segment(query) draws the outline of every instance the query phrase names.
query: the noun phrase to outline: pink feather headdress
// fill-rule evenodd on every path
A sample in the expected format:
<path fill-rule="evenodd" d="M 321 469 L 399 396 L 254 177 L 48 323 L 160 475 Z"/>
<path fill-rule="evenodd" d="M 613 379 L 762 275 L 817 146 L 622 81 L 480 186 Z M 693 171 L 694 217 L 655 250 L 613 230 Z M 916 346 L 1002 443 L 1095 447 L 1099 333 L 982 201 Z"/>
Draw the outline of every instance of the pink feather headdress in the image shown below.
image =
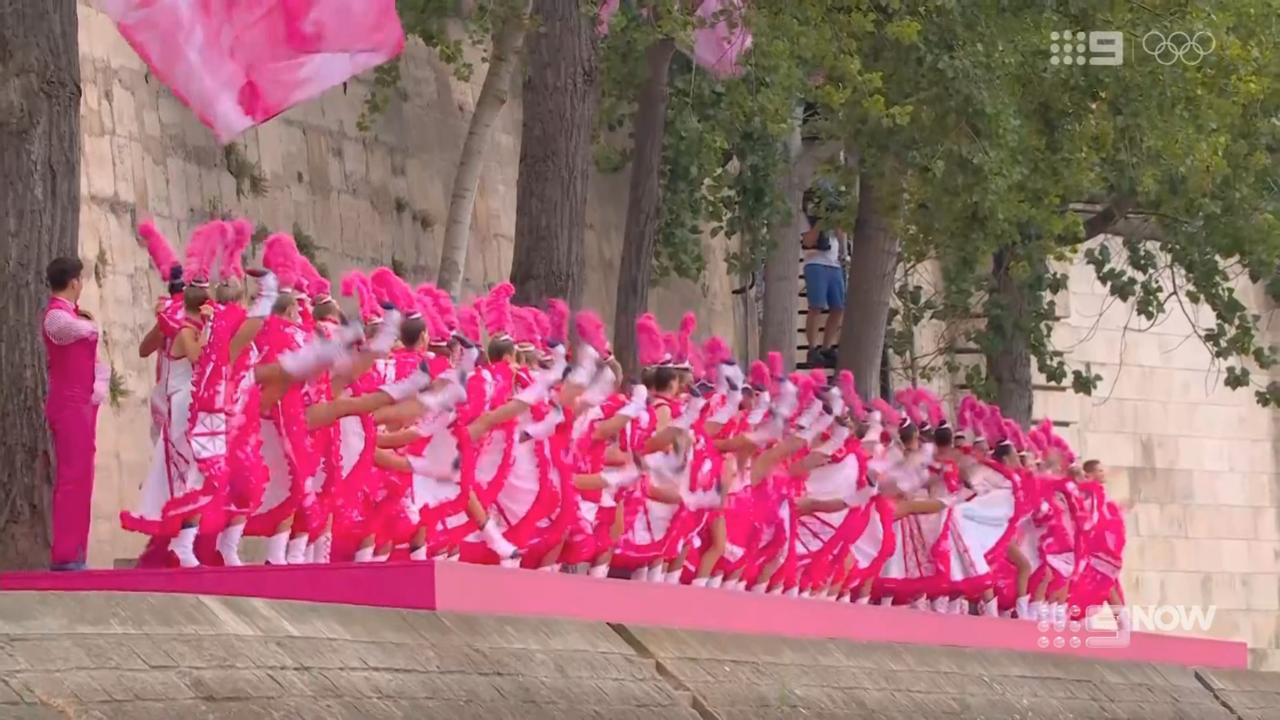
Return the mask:
<path fill-rule="evenodd" d="M 635 327 L 638 358 L 641 365 L 645 367 L 652 367 L 662 364 L 667 359 L 667 355 L 662 331 L 655 318 L 652 314 L 646 313 L 637 318 Z"/>
<path fill-rule="evenodd" d="M 383 314 L 372 289 L 368 278 L 361 270 L 352 270 L 343 276 L 340 283 L 340 289 L 343 296 L 354 298 L 357 302 L 362 321 L 367 326 L 381 321 Z"/>
<path fill-rule="evenodd" d="M 314 300 L 316 296 L 312 289 L 313 285 L 319 288 L 320 282 L 323 278 L 315 267 L 311 260 L 299 252 L 296 259 L 299 278 L 298 279 L 297 289 L 304 292 Z"/>
<path fill-rule="evenodd" d="M 704 343 L 702 351 L 704 362 L 710 369 L 727 362 L 733 359 L 732 352 L 727 342 L 718 336 L 712 336 Z"/>
<path fill-rule="evenodd" d="M 854 418 L 860 420 L 865 417 L 866 411 L 857 392 L 855 378 L 852 372 L 848 370 L 841 370 L 837 376 L 837 383 L 845 403 Z"/>
<path fill-rule="evenodd" d="M 424 299 L 423 308 L 425 312 L 428 308 L 445 332 L 440 336 L 443 340 L 457 329 L 458 323 L 456 311 L 450 294 L 430 283 L 424 283 L 417 288 L 417 292 L 420 298 Z"/>
<path fill-rule="evenodd" d="M 695 378 L 702 379 L 710 377 L 709 372 L 709 365 L 706 360 L 702 347 L 696 344 L 692 344 L 688 351 L 688 363 Z"/>
<path fill-rule="evenodd" d="M 755 360 L 748 366 L 748 380 L 751 386 L 760 391 L 765 392 L 769 391 L 772 381 L 767 365 L 762 360 Z"/>
<path fill-rule="evenodd" d="M 1003 423 L 1004 440 L 1012 444 L 1016 450 L 1020 453 L 1025 451 L 1027 447 L 1027 442 L 1022 430 L 1014 420 L 1010 419 L 1006 419 Z"/>
<path fill-rule="evenodd" d="M 575 328 L 580 341 L 589 345 L 603 357 L 608 357 L 611 353 L 611 348 L 608 340 L 604 322 L 593 310 L 579 310 L 574 317 Z"/>
<path fill-rule="evenodd" d="M 515 292 L 514 286 L 509 282 L 503 282 L 494 287 L 487 295 L 477 300 L 476 305 L 486 330 L 487 335 L 491 338 L 510 335 L 512 331 L 512 313 L 511 300 Z"/>
<path fill-rule="evenodd" d="M 374 294 L 380 301 L 392 304 L 407 317 L 421 317 L 416 298 L 409 285 L 389 268 L 385 267 L 379 267 L 372 272 L 369 279 Z"/>
<path fill-rule="evenodd" d="M 545 349 L 549 346 L 548 339 L 552 331 L 552 325 L 549 316 L 541 310 L 537 308 L 530 308 L 532 316 L 536 326 L 539 338 L 539 345 L 540 349 Z"/>
<path fill-rule="evenodd" d="M 692 366 L 694 348 L 692 339 L 697 327 L 697 315 L 693 312 L 686 312 L 682 317 L 676 336 L 676 346 L 673 353 L 673 360 L 676 364 L 688 367 Z"/>
<path fill-rule="evenodd" d="M 679 341 L 676 333 L 663 333 L 663 344 L 665 357 L 664 362 L 668 364 L 679 365 L 683 365 L 683 363 L 677 363 L 676 359 L 678 354 L 679 346 Z"/>
<path fill-rule="evenodd" d="M 775 382 L 780 381 L 784 376 L 784 365 L 783 358 L 780 352 L 772 351 L 766 354 L 766 363 L 771 376 Z"/>
<path fill-rule="evenodd" d="M 138 227 L 138 235 L 144 242 L 145 247 L 162 281 L 166 283 L 170 281 L 174 266 L 180 266 L 178 258 L 167 238 L 161 233 L 151 221 L 144 221 Z"/>
<path fill-rule="evenodd" d="M 184 265 L 185 275 L 193 285 L 207 286 L 210 281 L 214 280 L 215 268 L 228 232 L 228 225 L 221 221 L 213 221 L 204 224 L 194 230 L 187 244 Z"/>
<path fill-rule="evenodd" d="M 876 397 L 870 403 L 870 410 L 880 413 L 881 425 L 886 428 L 897 427 L 901 422 L 902 415 L 890 405 L 887 401 L 882 398 Z"/>
<path fill-rule="evenodd" d="M 545 314 L 548 322 L 548 331 L 544 337 L 549 344 L 564 344 L 568 342 L 569 332 L 570 311 L 566 302 L 560 299 L 547 299 L 547 309 Z"/>
<path fill-rule="evenodd" d="M 933 392 L 926 388 L 921 387 L 916 390 L 915 398 L 918 406 L 922 406 L 930 425 L 935 428 L 946 426 L 946 417 L 940 400 Z"/>
<path fill-rule="evenodd" d="M 818 385 L 811 373 L 797 371 L 792 373 L 789 378 L 790 382 L 796 387 L 797 393 L 797 412 L 803 411 L 815 397 Z"/>
<path fill-rule="evenodd" d="M 535 349 L 541 345 L 541 338 L 537 322 L 534 314 L 534 309 L 529 307 L 512 307 L 511 312 L 511 321 L 510 326 L 511 334 L 516 343 L 518 349 L 527 351 Z"/>
<path fill-rule="evenodd" d="M 907 386 L 896 391 L 894 395 L 894 401 L 899 407 L 910 422 L 918 427 L 921 426 L 924 416 L 917 404 L 916 395 L 916 389 Z"/>
<path fill-rule="evenodd" d="M 293 236 L 282 233 L 276 233 L 268 237 L 265 242 L 262 263 L 264 267 L 276 275 L 281 291 L 296 288 L 300 275 L 298 259 L 300 255 Z"/>
<path fill-rule="evenodd" d="M 418 307 L 426 323 L 430 344 L 440 345 L 445 344 L 452 333 L 452 329 L 440 314 L 438 304 L 438 288 L 429 283 L 422 283 L 415 291 Z"/>
<path fill-rule="evenodd" d="M 973 426 L 974 420 L 972 413 L 976 400 L 974 396 L 965 394 L 959 401 L 956 418 L 956 423 L 959 430 L 966 430 Z"/>
<path fill-rule="evenodd" d="M 223 279 L 229 279 L 244 280 L 243 254 L 251 243 L 254 227 L 248 220 L 242 218 L 231 222 L 231 230 L 224 243 L 221 262 Z"/>
<path fill-rule="evenodd" d="M 479 315 L 473 306 L 457 306 L 455 310 L 457 322 L 457 332 L 471 342 L 476 344 L 480 343 L 480 338 L 481 334 L 480 327 L 481 324 Z"/>

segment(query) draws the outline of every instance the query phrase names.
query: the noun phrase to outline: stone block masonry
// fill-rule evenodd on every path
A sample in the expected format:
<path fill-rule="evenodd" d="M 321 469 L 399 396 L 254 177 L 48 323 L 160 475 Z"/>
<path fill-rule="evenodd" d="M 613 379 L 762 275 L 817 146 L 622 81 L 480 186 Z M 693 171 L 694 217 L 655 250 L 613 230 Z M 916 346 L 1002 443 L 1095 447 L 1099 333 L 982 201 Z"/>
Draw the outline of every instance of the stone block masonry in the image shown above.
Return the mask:
<path fill-rule="evenodd" d="M 1271 717 L 1280 703 L 1280 675 L 1245 671 L 1205 671 L 1150 665 L 1101 663 L 1043 655 L 729 635 L 550 620 L 458 615 L 273 601 L 172 595 L 8 592 L 0 595 L 0 718 L 164 719 L 182 717 L 391 719 L 409 717 L 491 720 L 498 718 L 600 719 L 897 718 L 1184 718 L 1194 720 Z"/>

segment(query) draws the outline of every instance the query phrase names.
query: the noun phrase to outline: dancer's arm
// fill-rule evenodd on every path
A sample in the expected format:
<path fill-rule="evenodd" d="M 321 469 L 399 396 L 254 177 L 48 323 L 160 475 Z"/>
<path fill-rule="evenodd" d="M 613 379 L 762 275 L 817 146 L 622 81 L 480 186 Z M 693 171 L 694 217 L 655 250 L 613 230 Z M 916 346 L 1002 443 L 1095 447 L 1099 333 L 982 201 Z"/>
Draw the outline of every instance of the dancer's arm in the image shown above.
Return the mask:
<path fill-rule="evenodd" d="M 155 323 L 139 344 L 139 358 L 146 358 L 158 351 L 163 346 L 163 335 L 159 323 Z"/>
<path fill-rule="evenodd" d="M 376 466 L 385 469 L 402 472 L 412 472 L 412 468 L 407 458 L 400 455 L 391 450 L 381 448 L 374 450 L 374 462 Z"/>
<path fill-rule="evenodd" d="M 681 503 L 682 501 L 678 490 L 672 487 L 660 486 L 650 483 L 647 494 L 649 498 L 663 503 L 677 505 Z"/>
<path fill-rule="evenodd" d="M 403 447 L 423 437 L 414 427 L 409 427 L 393 432 L 379 433 L 377 440 L 377 448 L 391 449 Z"/>
<path fill-rule="evenodd" d="M 845 509 L 849 506 L 841 499 L 833 499 L 821 500 L 810 497 L 801 497 L 796 501 L 796 506 L 798 514 L 810 514 L 818 512 L 831 513 Z"/>

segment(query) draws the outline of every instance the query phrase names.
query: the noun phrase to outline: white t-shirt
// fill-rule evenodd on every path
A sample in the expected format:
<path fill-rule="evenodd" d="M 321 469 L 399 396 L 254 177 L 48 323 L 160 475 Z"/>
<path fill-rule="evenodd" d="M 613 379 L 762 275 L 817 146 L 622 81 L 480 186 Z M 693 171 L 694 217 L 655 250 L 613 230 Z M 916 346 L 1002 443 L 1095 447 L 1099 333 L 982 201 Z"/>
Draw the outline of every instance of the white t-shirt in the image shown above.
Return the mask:
<path fill-rule="evenodd" d="M 840 239 L 834 230 L 824 230 L 819 232 L 826 234 L 830 242 L 827 250 L 822 250 L 815 248 L 807 248 L 804 252 L 805 264 L 815 264 L 841 268 L 840 257 Z M 811 225 L 806 230 L 811 229 Z"/>

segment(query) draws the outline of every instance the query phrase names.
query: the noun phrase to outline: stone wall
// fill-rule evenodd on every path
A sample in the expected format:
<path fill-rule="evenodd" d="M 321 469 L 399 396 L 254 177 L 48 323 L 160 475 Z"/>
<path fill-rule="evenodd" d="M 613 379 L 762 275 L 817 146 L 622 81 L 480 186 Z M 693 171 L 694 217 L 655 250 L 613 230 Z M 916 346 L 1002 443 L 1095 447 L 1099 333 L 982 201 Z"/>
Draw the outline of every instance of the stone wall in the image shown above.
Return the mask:
<path fill-rule="evenodd" d="M 389 719 L 411 717 L 639 720 L 643 719 L 836 718 L 1092 718 L 1263 720 L 1280 704 L 1280 675 L 1243 671 L 1213 671 L 1130 663 L 1101 663 L 1057 656 L 702 633 L 540 619 L 487 617 L 245 599 L 169 595 L 17 592 L 0 594 L 0 717 L 156 720 L 178 717 Z"/>
<path fill-rule="evenodd" d="M 1124 577 L 1128 599 L 1132 604 L 1217 607 L 1210 635 L 1247 640 L 1253 649 L 1253 666 L 1280 671 L 1280 413 L 1256 406 L 1251 392 L 1225 389 L 1205 347 L 1191 333 L 1191 321 L 1177 306 L 1149 329 L 1126 305 L 1108 298 L 1086 265 L 1071 268 L 1066 317 L 1059 323 L 1054 341 L 1075 367 L 1087 367 L 1104 378 L 1093 397 L 1046 391 L 1036 393 L 1036 415 L 1073 423 L 1065 432 L 1083 458 L 1100 458 L 1109 469 L 1113 493 L 1134 503 L 1127 517 L 1128 538 Z M 1256 288 L 1244 288 L 1251 307 L 1264 314 L 1264 341 L 1280 345 L 1280 325 L 1265 320 L 1275 309 Z M 1209 314 L 1190 306 L 1187 314 L 1202 323 Z"/>
<path fill-rule="evenodd" d="M 162 288 L 132 233 L 137 219 L 154 218 L 178 243 L 213 210 L 239 213 L 283 231 L 296 225 L 318 240 L 321 258 L 335 275 L 350 266 L 401 263 L 415 279 L 434 276 L 452 175 L 478 85 L 458 82 L 422 48 L 409 48 L 404 69 L 407 86 L 415 88 L 404 101 L 395 101 L 369 134 L 355 127 L 369 84 L 355 80 L 250 132 L 235 145 L 265 172 L 270 191 L 262 198 L 239 198 L 223 152 L 203 127 L 148 73 L 108 20 L 82 0 L 80 38 L 83 84 L 82 254 L 95 279 L 86 287 L 85 305 L 102 319 L 107 354 L 127 393 L 104 410 L 100 427 L 91 563 L 99 567 L 136 554 L 141 541 L 119 529 L 117 513 L 132 504 L 150 459 L 146 402 L 155 366 L 136 357 L 136 344 L 149 325 L 152 301 Z M 1136 502 L 1129 518 L 1126 578 L 1131 602 L 1217 606 L 1213 635 L 1249 640 L 1258 666 L 1280 669 L 1277 619 L 1280 597 L 1280 418 L 1255 406 L 1247 393 L 1226 391 L 1207 370 L 1209 358 L 1178 311 L 1145 333 L 1125 329 L 1129 308 L 1108 302 L 1085 266 L 1074 267 L 1057 343 L 1078 366 L 1086 363 L 1105 380 L 1092 399 L 1049 390 L 1036 393 L 1036 412 L 1071 424 L 1064 432 L 1084 456 L 1100 458 L 1111 467 L 1116 494 Z M 503 113 L 481 178 L 466 278 L 467 292 L 477 292 L 506 277 L 510 265 L 521 109 L 515 100 Z M 593 177 L 587 232 L 587 301 L 611 318 L 625 211 L 626 175 Z M 673 282 L 651 295 L 653 308 L 670 324 L 687 308 L 698 309 L 704 327 L 734 340 L 744 321 L 716 247 L 708 246 L 709 270 L 702 283 Z M 1280 340 L 1280 330 L 1272 324 L 1271 343 Z M 1258 297 L 1259 311 L 1274 310 Z"/>

